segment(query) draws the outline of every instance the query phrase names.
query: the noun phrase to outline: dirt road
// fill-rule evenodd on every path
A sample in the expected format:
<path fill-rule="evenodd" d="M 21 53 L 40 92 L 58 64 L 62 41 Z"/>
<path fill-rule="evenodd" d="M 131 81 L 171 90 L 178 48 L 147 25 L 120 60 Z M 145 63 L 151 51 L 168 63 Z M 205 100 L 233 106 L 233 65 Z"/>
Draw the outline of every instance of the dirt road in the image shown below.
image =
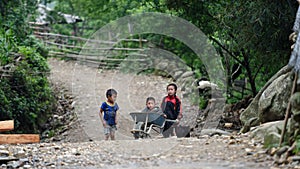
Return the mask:
<path fill-rule="evenodd" d="M 164 78 L 152 75 L 145 75 L 127 74 L 116 71 L 105 71 L 92 67 L 80 64 L 74 61 L 63 61 L 51 58 L 49 62 L 51 69 L 51 73 L 50 80 L 54 83 L 58 83 L 67 87 L 75 97 L 75 110 L 86 134 L 93 140 L 102 140 L 103 138 L 102 125 L 98 114 L 101 103 L 106 100 L 105 95 L 106 89 L 113 88 L 118 91 L 118 95 L 117 102 L 120 108 L 119 114 L 120 114 L 117 136 L 117 139 L 133 139 L 132 135 L 130 132 L 133 126 L 133 121 L 129 114 L 130 112 L 141 111 L 145 106 L 145 101 L 147 97 L 152 96 L 155 98 L 158 105 L 160 104 L 161 100 L 166 93 L 165 87 L 166 89 L 167 84 L 171 82 L 171 79 Z M 183 123 L 186 123 L 191 120 L 195 121 L 197 114 L 197 109 L 191 109 L 192 105 L 188 105 L 189 101 L 183 98 L 180 89 L 178 91 L 178 96 L 182 99 L 184 114 Z"/>
<path fill-rule="evenodd" d="M 259 143 L 254 143 L 245 136 L 217 136 L 211 137 L 205 136 L 201 138 L 184 138 L 152 139 L 134 140 L 130 132 L 134 124 L 128 112 L 143 110 L 145 103 L 145 99 L 149 96 L 154 96 L 159 104 L 162 97 L 166 94 L 165 87 L 171 80 L 156 76 L 150 76 L 126 74 L 114 71 L 104 71 L 91 67 L 68 61 L 63 61 L 51 58 L 49 62 L 51 69 L 51 81 L 70 89 L 75 97 L 75 109 L 83 128 L 77 128 L 72 135 L 74 142 L 82 135 L 82 129 L 89 139 L 79 143 L 60 143 L 39 145 L 36 151 L 48 153 L 49 159 L 44 159 L 42 153 L 35 154 L 31 151 L 33 157 L 42 158 L 40 161 L 49 161 L 50 166 L 62 168 L 154 168 L 158 169 L 171 168 L 236 168 L 270 168 L 273 162 Z M 118 103 L 120 107 L 120 121 L 119 128 L 117 132 L 117 140 L 105 142 L 103 138 L 102 126 L 99 117 L 98 113 L 101 102 L 105 101 L 105 91 L 109 88 L 115 88 L 118 92 Z M 187 103 L 183 98 L 184 109 L 186 109 L 185 120 L 191 119 L 196 120 L 197 113 Z M 28 145 L 27 150 L 36 145 Z M 180 98 L 181 96 L 181 91 L 177 91 Z M 53 154 L 61 154 L 60 157 Z M 45 166 L 45 163 L 37 165 Z"/>

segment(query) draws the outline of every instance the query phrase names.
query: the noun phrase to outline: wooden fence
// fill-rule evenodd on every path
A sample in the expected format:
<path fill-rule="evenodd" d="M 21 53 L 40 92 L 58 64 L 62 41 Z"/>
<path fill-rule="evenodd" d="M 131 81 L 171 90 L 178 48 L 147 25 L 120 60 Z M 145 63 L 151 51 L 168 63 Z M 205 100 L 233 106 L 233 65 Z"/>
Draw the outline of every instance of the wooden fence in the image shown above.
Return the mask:
<path fill-rule="evenodd" d="M 35 23 L 30 23 L 36 37 L 42 40 L 42 41 L 49 50 L 49 55 L 51 56 L 68 58 L 95 65 L 102 68 L 108 68 L 117 67 L 122 62 L 127 62 L 142 61 L 147 59 L 147 55 L 142 52 L 147 49 L 147 45 L 148 41 L 146 39 L 138 38 L 133 38 L 113 40 L 101 40 L 89 39 L 81 37 L 51 33 L 51 29 L 47 25 Z M 135 59 L 128 59 L 127 56 L 136 56 Z M 90 46 L 86 46 L 87 43 Z"/>

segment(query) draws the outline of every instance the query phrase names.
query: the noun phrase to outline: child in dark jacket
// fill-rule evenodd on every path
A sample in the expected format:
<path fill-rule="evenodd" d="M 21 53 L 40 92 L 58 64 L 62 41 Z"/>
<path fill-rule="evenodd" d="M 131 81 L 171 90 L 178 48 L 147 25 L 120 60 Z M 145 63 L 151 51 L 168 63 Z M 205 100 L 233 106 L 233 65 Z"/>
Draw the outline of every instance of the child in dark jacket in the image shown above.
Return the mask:
<path fill-rule="evenodd" d="M 163 114 L 161 109 L 157 106 L 155 104 L 155 99 L 152 97 L 148 97 L 146 100 L 146 105 L 145 109 L 144 109 L 140 112 L 145 113 L 154 113 Z M 134 135 L 134 136 L 136 139 L 139 138 L 139 134 L 140 130 L 144 130 L 145 124 L 145 122 L 141 122 L 141 121 L 136 123 L 133 130 L 131 131 Z M 147 123 L 147 126 L 151 125 L 152 123 L 151 121 Z"/>
<path fill-rule="evenodd" d="M 174 122 L 166 121 L 165 124 L 163 131 L 163 136 L 165 137 L 174 136 L 175 134 L 174 129 L 175 127 L 179 122 L 182 117 L 182 110 L 181 103 L 180 99 L 176 96 L 177 89 L 177 85 L 173 83 L 172 83 L 167 86 L 167 91 L 168 95 L 164 97 L 161 104 L 161 108 L 166 118 L 170 120 L 174 120 L 178 121 L 175 125 Z"/>
<path fill-rule="evenodd" d="M 163 114 L 161 110 L 158 106 L 155 106 L 155 101 L 154 97 L 148 97 L 146 100 L 146 106 L 144 110 L 142 110 L 142 113 L 154 113 Z M 143 128 L 144 122 L 137 122 L 134 128 L 134 130 L 141 130 L 139 129 Z M 150 121 L 148 125 L 152 124 L 151 123 Z"/>

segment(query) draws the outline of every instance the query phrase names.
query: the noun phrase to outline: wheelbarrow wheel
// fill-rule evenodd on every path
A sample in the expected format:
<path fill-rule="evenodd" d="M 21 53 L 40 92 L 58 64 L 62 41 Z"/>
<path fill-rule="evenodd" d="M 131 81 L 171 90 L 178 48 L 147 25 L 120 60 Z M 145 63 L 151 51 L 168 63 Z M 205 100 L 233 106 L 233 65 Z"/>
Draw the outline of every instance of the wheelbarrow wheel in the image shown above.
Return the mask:
<path fill-rule="evenodd" d="M 133 135 L 135 139 L 139 139 L 140 137 L 140 132 L 135 132 Z"/>

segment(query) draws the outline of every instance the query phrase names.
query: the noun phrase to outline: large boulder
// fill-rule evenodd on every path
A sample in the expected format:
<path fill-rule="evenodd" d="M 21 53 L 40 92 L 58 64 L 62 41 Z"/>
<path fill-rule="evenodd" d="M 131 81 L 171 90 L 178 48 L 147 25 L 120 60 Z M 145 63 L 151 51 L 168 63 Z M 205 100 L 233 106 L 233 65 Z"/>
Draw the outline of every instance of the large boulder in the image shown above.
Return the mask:
<path fill-rule="evenodd" d="M 262 94 L 259 100 L 258 105 L 258 110 L 260 122 L 262 123 L 279 120 L 284 119 L 285 113 L 289 99 L 291 95 L 292 81 L 291 77 L 289 73 L 287 73 L 280 76 L 276 79 L 271 84 Z"/>
<path fill-rule="evenodd" d="M 289 67 L 285 66 L 271 78 L 255 97 L 246 110 L 241 113 L 240 118 L 241 121 L 244 126 L 241 130 L 241 132 L 245 132 L 249 131 L 250 127 L 256 126 L 262 123 L 273 121 L 280 120 L 284 118 L 286 108 L 291 94 L 292 82 L 293 81 L 292 76 L 291 70 Z"/>
<path fill-rule="evenodd" d="M 250 137 L 255 139 L 264 141 L 264 140 L 269 133 L 276 133 L 280 135 L 281 131 L 283 127 L 284 121 L 280 120 L 282 121 L 276 121 L 265 123 L 255 127 L 251 128 L 250 132 L 249 130 Z M 278 142 L 276 143 L 279 143 L 279 139 Z"/>

